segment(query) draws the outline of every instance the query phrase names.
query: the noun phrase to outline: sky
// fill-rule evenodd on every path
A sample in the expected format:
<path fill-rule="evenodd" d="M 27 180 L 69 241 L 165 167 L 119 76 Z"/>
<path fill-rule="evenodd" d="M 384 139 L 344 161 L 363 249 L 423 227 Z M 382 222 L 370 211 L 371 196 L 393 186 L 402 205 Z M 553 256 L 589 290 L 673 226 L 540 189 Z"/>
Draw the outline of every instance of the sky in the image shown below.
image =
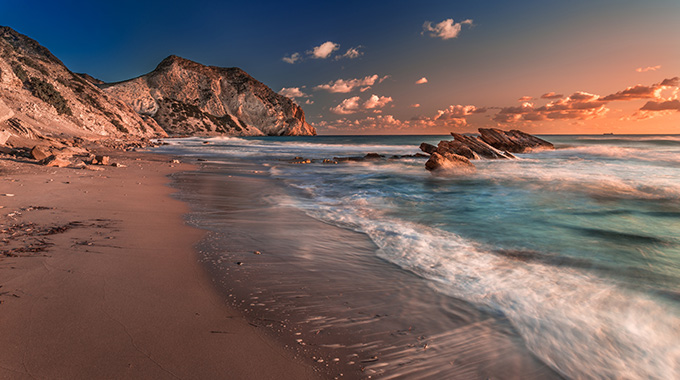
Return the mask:
<path fill-rule="evenodd" d="M 473 131 L 484 126 L 547 134 L 680 134 L 680 0 L 468 1 L 208 1 L 174 2 L 151 0 L 124 0 L 104 2 L 64 0 L 56 1 L 0 0 L 0 25 L 9 26 L 46 46 L 74 72 L 84 72 L 109 83 L 129 79 L 152 71 L 163 58 L 173 54 L 211 66 L 239 67 L 277 92 L 290 97 L 304 109 L 308 121 L 322 134 L 442 134 Z"/>

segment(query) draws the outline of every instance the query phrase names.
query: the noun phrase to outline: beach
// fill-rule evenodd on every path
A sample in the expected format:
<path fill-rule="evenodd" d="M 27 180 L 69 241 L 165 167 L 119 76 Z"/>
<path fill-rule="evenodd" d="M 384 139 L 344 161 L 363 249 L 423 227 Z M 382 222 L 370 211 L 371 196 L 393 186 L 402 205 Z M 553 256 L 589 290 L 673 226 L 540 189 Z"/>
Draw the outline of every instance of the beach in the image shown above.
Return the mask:
<path fill-rule="evenodd" d="M 181 170 L 191 170 L 191 166 L 171 162 L 170 157 L 135 153 L 105 152 L 124 167 L 99 167 L 95 170 L 46 167 L 8 160 L 2 160 L 0 193 L 3 247 L 0 265 L 0 378 L 158 378 L 311 379 L 317 376 L 309 366 L 300 363 L 234 309 L 227 306 L 198 261 L 193 246 L 205 233 L 187 226 L 182 218 L 188 207 L 171 197 L 168 175 Z"/>

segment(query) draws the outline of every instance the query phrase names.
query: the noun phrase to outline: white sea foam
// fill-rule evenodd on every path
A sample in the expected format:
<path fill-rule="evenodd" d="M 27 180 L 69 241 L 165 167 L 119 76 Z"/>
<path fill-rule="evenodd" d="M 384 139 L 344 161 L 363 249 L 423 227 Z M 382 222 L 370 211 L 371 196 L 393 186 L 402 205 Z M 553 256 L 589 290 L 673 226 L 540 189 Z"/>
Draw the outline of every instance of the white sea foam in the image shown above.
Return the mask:
<path fill-rule="evenodd" d="M 317 218 L 366 233 L 379 247 L 378 255 L 431 281 L 436 290 L 502 312 L 511 322 L 535 355 L 562 374 L 575 378 L 590 378 L 667 379 L 680 377 L 680 310 L 643 294 L 625 290 L 614 283 L 591 274 L 568 268 L 520 261 L 490 253 L 490 249 L 454 234 L 420 224 L 396 220 L 385 216 L 364 199 L 355 197 L 342 203 L 328 199 L 305 202 L 293 201 L 295 205 Z"/>

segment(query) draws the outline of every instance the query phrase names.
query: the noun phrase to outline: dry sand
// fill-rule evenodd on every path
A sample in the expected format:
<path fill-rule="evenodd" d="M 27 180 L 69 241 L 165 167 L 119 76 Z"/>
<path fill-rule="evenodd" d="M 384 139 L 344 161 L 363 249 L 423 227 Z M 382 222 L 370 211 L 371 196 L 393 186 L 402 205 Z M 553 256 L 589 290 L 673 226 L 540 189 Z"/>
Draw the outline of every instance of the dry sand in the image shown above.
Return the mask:
<path fill-rule="evenodd" d="M 128 167 L 102 167 L 101 171 L 49 168 L 0 160 L 0 267 L 0 379 L 188 378 L 192 379 L 305 379 L 319 376 L 311 368 L 295 361 L 290 354 L 247 322 L 240 313 L 227 307 L 197 260 L 193 246 L 204 233 L 185 225 L 181 215 L 188 210 L 184 204 L 172 198 L 167 176 L 174 171 L 191 169 L 183 164 L 170 165 L 168 157 L 126 154 L 112 159 Z"/>

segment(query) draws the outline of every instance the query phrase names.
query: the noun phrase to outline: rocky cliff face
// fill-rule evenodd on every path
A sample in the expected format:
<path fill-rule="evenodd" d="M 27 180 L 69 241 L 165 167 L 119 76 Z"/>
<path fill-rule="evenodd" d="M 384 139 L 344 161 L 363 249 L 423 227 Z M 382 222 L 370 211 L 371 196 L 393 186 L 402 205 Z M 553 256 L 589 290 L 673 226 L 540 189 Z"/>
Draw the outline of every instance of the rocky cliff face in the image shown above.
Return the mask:
<path fill-rule="evenodd" d="M 304 111 L 289 99 L 276 93 L 238 68 L 222 68 L 204 65 L 175 56 L 170 56 L 161 62 L 155 70 L 150 73 L 134 79 L 118 83 L 101 85 L 106 93 L 123 101 L 140 114 L 151 117 L 170 134 L 179 135 L 285 135 L 316 135 L 315 129 L 305 122 Z"/>
<path fill-rule="evenodd" d="M 152 118 L 141 116 L 126 104 L 102 91 L 97 87 L 80 76 L 69 71 L 60 60 L 35 41 L 9 28 L 0 26 L 0 132 L 29 137 L 66 135 L 97 138 L 105 136 L 110 137 L 146 137 L 165 136 L 166 134 Z"/>

